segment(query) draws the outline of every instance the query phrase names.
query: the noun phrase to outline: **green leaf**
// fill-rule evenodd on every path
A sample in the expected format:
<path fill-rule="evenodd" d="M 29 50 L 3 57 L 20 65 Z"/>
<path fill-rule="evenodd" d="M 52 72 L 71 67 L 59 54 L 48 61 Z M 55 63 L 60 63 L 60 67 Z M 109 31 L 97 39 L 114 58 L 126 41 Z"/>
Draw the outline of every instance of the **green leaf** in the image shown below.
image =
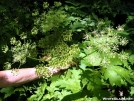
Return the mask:
<path fill-rule="evenodd" d="M 131 90 L 130 93 L 132 95 L 134 95 L 134 87 L 131 87 L 130 90 Z"/>
<path fill-rule="evenodd" d="M 87 85 L 87 89 L 91 91 L 95 94 L 99 93 L 100 92 L 101 84 L 101 80 L 98 78 L 96 78 L 92 77 L 94 78 L 90 79 L 88 84 Z M 95 81 L 95 79 L 96 79 L 96 80 Z"/>
<path fill-rule="evenodd" d="M 71 26 L 71 29 L 74 31 L 76 31 L 76 29 L 80 29 L 79 30 L 84 27 L 81 23 L 82 22 L 76 22 L 78 21 L 74 22 Z"/>
<path fill-rule="evenodd" d="M 92 49 L 88 50 L 90 49 L 85 49 L 84 47 L 84 51 L 87 55 L 92 53 L 93 52 L 95 51 Z"/>
<path fill-rule="evenodd" d="M 19 91 L 20 92 L 24 92 L 25 90 L 25 89 L 21 87 L 22 88 L 16 88 L 14 91 L 14 92 Z"/>
<path fill-rule="evenodd" d="M 97 97 L 93 97 L 91 101 L 100 101 Z"/>
<path fill-rule="evenodd" d="M 89 81 L 87 85 L 87 89 L 93 93 L 93 95 L 99 95 L 97 94 L 101 93 L 101 87 L 102 83 L 100 77 L 101 75 L 99 71 L 94 71 L 90 73 L 89 72 L 88 76 L 85 77 L 89 80 L 87 81 Z"/>
<path fill-rule="evenodd" d="M 41 82 L 39 86 L 41 87 L 38 87 L 36 91 L 35 90 L 35 94 L 34 94 L 27 99 L 27 101 L 40 101 L 43 96 L 43 94 L 46 92 L 44 92 L 47 86 L 46 82 L 42 83 Z"/>
<path fill-rule="evenodd" d="M 14 95 L 14 88 L 12 87 L 5 87 L 7 88 L 2 88 L 0 91 L 1 93 L 5 93 L 4 98 L 6 98 L 12 95 L 13 93 Z"/>
<path fill-rule="evenodd" d="M 49 86 L 54 89 L 55 88 L 56 90 L 56 87 L 64 88 L 68 90 L 70 90 L 74 93 L 75 93 L 81 90 L 80 79 L 81 70 L 77 70 L 73 69 L 75 70 L 70 70 L 68 71 L 69 73 L 68 75 L 72 77 L 68 78 L 69 77 L 66 78 L 65 76 L 61 76 L 63 77 L 55 82 L 51 82 L 53 83 Z M 72 75 L 70 75 L 70 72 L 71 72 Z"/>
<path fill-rule="evenodd" d="M 86 67 L 90 65 L 88 61 L 84 60 L 81 60 L 80 66 L 79 67 L 84 70 L 86 70 Z"/>
<path fill-rule="evenodd" d="M 95 26 L 95 23 L 93 22 L 92 21 L 91 23 L 87 25 L 91 26 Z"/>
<path fill-rule="evenodd" d="M 93 91 L 95 86 L 90 82 L 89 82 L 87 86 L 87 89 Z"/>
<path fill-rule="evenodd" d="M 17 28 L 15 28 L 16 32 L 16 34 L 19 34 L 19 29 Z"/>
<path fill-rule="evenodd" d="M 118 55 L 117 56 L 116 54 L 114 58 L 110 58 L 110 64 L 113 65 L 122 65 L 123 63 L 120 59 Z"/>
<path fill-rule="evenodd" d="M 113 71 L 115 70 L 111 67 L 107 67 L 109 68 L 103 68 L 103 70 L 102 70 L 104 74 L 104 76 L 106 80 L 109 79 L 109 81 L 112 86 L 117 85 L 117 86 L 121 86 L 121 80 L 122 78 L 115 72 L 117 71 Z"/>
<path fill-rule="evenodd" d="M 61 91 L 61 95 L 60 93 L 58 97 L 60 100 L 61 101 L 61 99 L 62 99 L 66 96 L 72 94 L 71 91 L 65 90 L 65 89 Z"/>
<path fill-rule="evenodd" d="M 129 76 L 130 72 L 130 71 L 126 69 L 125 69 L 122 67 L 118 66 L 114 66 L 112 69 L 121 77 L 123 78 L 121 79 L 124 79 L 131 83 L 133 82 L 130 80 L 130 74 Z"/>
<path fill-rule="evenodd" d="M 134 63 L 134 55 L 131 55 L 129 58 L 130 63 L 133 65 Z"/>
<path fill-rule="evenodd" d="M 82 80 L 82 87 L 84 88 L 87 84 L 89 80 L 85 78 L 83 79 Z"/>
<path fill-rule="evenodd" d="M 82 53 L 80 53 L 79 56 L 80 57 L 82 58 L 86 56 L 86 54 Z"/>
<path fill-rule="evenodd" d="M 127 68 L 130 69 L 128 60 L 124 60 L 122 61 L 124 66 L 125 67 Z"/>
<path fill-rule="evenodd" d="M 26 92 L 24 88 L 23 87 L 19 87 L 15 89 L 14 92 L 18 92 L 16 91 L 20 92 L 20 96 L 24 96 L 22 95 L 26 96 Z"/>

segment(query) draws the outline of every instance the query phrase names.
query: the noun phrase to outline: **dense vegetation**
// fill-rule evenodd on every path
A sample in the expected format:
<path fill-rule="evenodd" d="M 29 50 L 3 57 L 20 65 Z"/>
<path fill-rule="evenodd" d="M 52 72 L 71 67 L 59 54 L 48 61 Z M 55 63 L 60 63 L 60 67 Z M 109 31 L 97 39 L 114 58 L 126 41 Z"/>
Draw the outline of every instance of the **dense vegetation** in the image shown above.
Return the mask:
<path fill-rule="evenodd" d="M 134 100 L 134 43 L 133 39 L 134 29 L 134 5 L 133 1 L 129 0 L 76 0 L 55 1 L 50 0 L 46 1 L 40 0 L 10 0 L 6 1 L 2 0 L 0 2 L 0 30 L 1 28 L 0 37 L 0 70 L 12 69 L 15 72 L 18 68 L 37 67 L 37 73 L 44 73 L 44 77 L 32 82 L 16 87 L 9 87 L 0 89 L 0 101 L 8 101 L 12 99 L 12 101 L 96 101 L 109 100 L 103 98 L 130 98 L 130 100 Z M 57 75 L 52 77 L 45 68 L 50 66 L 56 68 L 64 67 L 65 68 L 70 67 L 68 70 L 64 71 Z"/>

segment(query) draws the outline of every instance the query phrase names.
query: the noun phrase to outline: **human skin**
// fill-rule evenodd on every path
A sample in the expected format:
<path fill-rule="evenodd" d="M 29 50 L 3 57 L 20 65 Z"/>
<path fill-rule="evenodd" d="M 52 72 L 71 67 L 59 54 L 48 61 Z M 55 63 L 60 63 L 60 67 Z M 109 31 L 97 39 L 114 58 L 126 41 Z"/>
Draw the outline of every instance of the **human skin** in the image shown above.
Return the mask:
<path fill-rule="evenodd" d="M 18 71 L 14 73 L 13 74 L 12 70 L 8 70 L 0 71 L 0 88 L 11 86 L 15 86 L 23 84 L 37 79 L 41 77 L 43 75 L 37 75 L 36 73 L 36 69 L 34 68 L 25 68 L 23 69 L 18 69 Z M 61 69 L 56 69 L 48 68 L 48 69 L 52 74 L 53 75 L 57 74 L 60 70 Z"/>

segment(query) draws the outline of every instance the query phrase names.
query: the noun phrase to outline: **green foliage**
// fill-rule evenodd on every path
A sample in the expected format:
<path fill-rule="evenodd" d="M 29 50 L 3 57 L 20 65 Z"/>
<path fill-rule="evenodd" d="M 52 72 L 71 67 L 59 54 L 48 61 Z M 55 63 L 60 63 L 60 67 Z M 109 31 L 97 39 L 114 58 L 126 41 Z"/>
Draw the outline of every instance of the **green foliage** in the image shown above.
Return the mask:
<path fill-rule="evenodd" d="M 27 101 L 40 101 L 42 98 L 45 90 L 47 86 L 47 85 L 44 81 L 44 83 L 39 85 L 40 87 L 39 86 L 35 92 L 35 94 L 33 94 L 29 99 L 28 97 Z"/>
<path fill-rule="evenodd" d="M 13 89 L 14 91 L 13 87 L 9 87 L 5 88 L 2 88 L 0 91 L 1 93 L 5 93 L 4 98 L 4 99 L 12 95 L 13 93 L 14 95 L 14 93 Z"/>
<path fill-rule="evenodd" d="M 120 94 L 116 94 L 116 87 L 122 88 L 122 86 L 127 88 L 128 95 L 123 95 L 123 97 L 133 97 L 134 93 L 134 67 L 133 69 L 134 61 L 134 56 L 133 49 L 134 43 L 132 38 L 133 34 L 133 15 L 125 11 L 129 8 L 122 9 L 127 5 L 132 5 L 130 4 L 124 4 L 127 2 L 118 0 L 114 1 L 98 0 L 100 1 L 94 0 L 95 1 L 84 0 L 72 1 L 68 0 L 62 3 L 60 2 L 51 2 L 32 1 L 28 0 L 22 2 L 21 0 L 17 3 L 14 1 L 12 5 L 9 6 L 9 3 L 0 0 L 0 13 L 2 16 L 0 20 L 1 24 L 0 43 L 0 59 L 1 57 L 0 66 L 4 69 L 10 69 L 17 70 L 12 67 L 17 67 L 21 68 L 25 67 L 32 66 L 36 67 L 38 74 L 42 74 L 45 76 L 35 83 L 31 82 L 28 86 L 26 85 L 21 86 L 17 87 L 12 87 L 2 88 L 0 91 L 0 100 L 5 101 L 9 100 L 10 98 L 14 97 L 13 101 L 101 101 L 105 97 L 109 98 L 118 96 Z M 116 15 L 124 12 L 128 14 L 127 22 L 122 25 L 116 26 L 116 28 L 112 28 L 113 23 L 115 23 L 113 20 Z M 48 67 L 52 67 L 52 69 L 65 69 L 69 67 L 72 67 L 65 72 L 54 76 L 52 76 L 50 71 Z M 127 92 L 123 90 L 123 94 Z M 17 6 L 13 7 L 15 3 Z M 14 9 L 9 10 L 10 7 Z M 3 4 L 7 6 L 3 6 Z"/>
<path fill-rule="evenodd" d="M 96 0 L 92 1 L 84 0 L 84 3 L 83 0 L 77 0 L 79 1 L 71 0 L 67 0 L 66 3 L 74 6 L 69 7 L 67 6 L 65 6 L 67 11 L 73 12 L 71 13 L 78 16 L 82 16 L 82 17 L 88 13 L 89 12 L 91 13 L 92 12 L 96 13 L 100 15 L 105 15 L 105 17 L 111 17 L 109 16 L 113 17 L 121 10 L 122 4 L 121 6 L 121 1 L 119 0 L 114 1 L 110 0 L 109 1 L 103 0 Z M 81 11 L 84 9 L 84 12 Z"/>
<path fill-rule="evenodd" d="M 72 31 L 68 28 L 64 28 L 68 26 L 67 18 L 67 14 L 61 10 L 62 9 L 57 10 L 52 9 L 47 12 L 42 13 L 34 22 L 35 26 L 37 26 L 37 28 L 34 27 L 31 31 L 33 35 L 34 32 L 34 36 L 36 34 L 40 34 L 46 35 L 38 41 L 38 47 L 42 49 L 42 57 L 45 56 L 49 56 L 51 58 L 48 62 L 47 66 L 49 67 L 58 68 L 65 68 L 69 67 L 70 63 L 73 61 L 73 57 L 77 55 L 79 51 L 78 45 L 73 44 L 69 45 L 67 42 L 71 41 L 72 37 Z M 55 2 L 55 5 L 57 5 L 59 4 Z M 40 33 L 36 33 L 39 31 L 40 31 Z M 52 42 L 55 41 L 54 43 Z M 65 26 L 62 26 L 63 25 Z"/>
<path fill-rule="evenodd" d="M 131 87 L 131 91 L 130 94 L 133 95 L 134 93 L 134 87 Z"/>

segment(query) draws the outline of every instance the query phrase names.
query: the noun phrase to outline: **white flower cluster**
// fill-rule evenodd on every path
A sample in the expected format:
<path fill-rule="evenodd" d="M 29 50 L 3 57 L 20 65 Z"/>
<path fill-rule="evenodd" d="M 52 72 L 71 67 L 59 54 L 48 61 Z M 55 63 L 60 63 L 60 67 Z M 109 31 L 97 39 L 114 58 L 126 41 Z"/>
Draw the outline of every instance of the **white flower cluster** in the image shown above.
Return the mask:
<path fill-rule="evenodd" d="M 86 48 L 89 52 L 93 52 L 95 51 L 100 53 L 100 57 L 102 58 L 101 63 L 101 65 L 105 66 L 111 63 L 111 60 L 112 62 L 114 58 L 118 59 L 116 58 L 121 59 L 118 61 L 122 61 L 128 59 L 128 55 L 129 56 L 126 52 L 121 51 L 121 53 L 119 53 L 119 48 L 120 46 L 124 46 L 128 44 L 128 40 L 124 37 L 122 37 L 118 35 L 118 31 L 113 29 L 114 28 L 109 27 L 107 28 L 105 29 L 107 30 L 103 30 L 103 34 L 98 32 L 101 32 L 98 30 L 92 32 L 94 33 L 90 32 L 92 33 L 87 33 L 84 38 L 86 41 L 85 40 Z M 97 58 L 96 56 L 96 58 L 90 57 L 90 62 L 98 61 Z"/>
<path fill-rule="evenodd" d="M 15 36 L 14 38 L 13 36 L 10 40 L 11 45 L 12 45 L 9 50 L 12 54 L 12 58 L 13 56 L 11 64 L 10 62 L 6 62 L 4 67 L 6 68 L 4 69 L 10 69 L 12 64 L 16 63 L 17 62 L 21 63 L 19 64 L 21 65 L 26 63 L 26 58 L 29 57 L 34 57 L 32 55 L 34 54 L 32 53 L 36 52 L 36 44 L 34 43 L 31 44 L 30 42 L 25 42 L 22 44 L 23 43 L 19 40 L 16 40 Z M 3 52 L 6 52 L 8 50 L 8 46 L 3 46 Z M 22 37 L 22 39 L 25 39 L 26 37 L 24 34 L 19 37 Z M 34 50 L 34 52 L 32 51 Z"/>

